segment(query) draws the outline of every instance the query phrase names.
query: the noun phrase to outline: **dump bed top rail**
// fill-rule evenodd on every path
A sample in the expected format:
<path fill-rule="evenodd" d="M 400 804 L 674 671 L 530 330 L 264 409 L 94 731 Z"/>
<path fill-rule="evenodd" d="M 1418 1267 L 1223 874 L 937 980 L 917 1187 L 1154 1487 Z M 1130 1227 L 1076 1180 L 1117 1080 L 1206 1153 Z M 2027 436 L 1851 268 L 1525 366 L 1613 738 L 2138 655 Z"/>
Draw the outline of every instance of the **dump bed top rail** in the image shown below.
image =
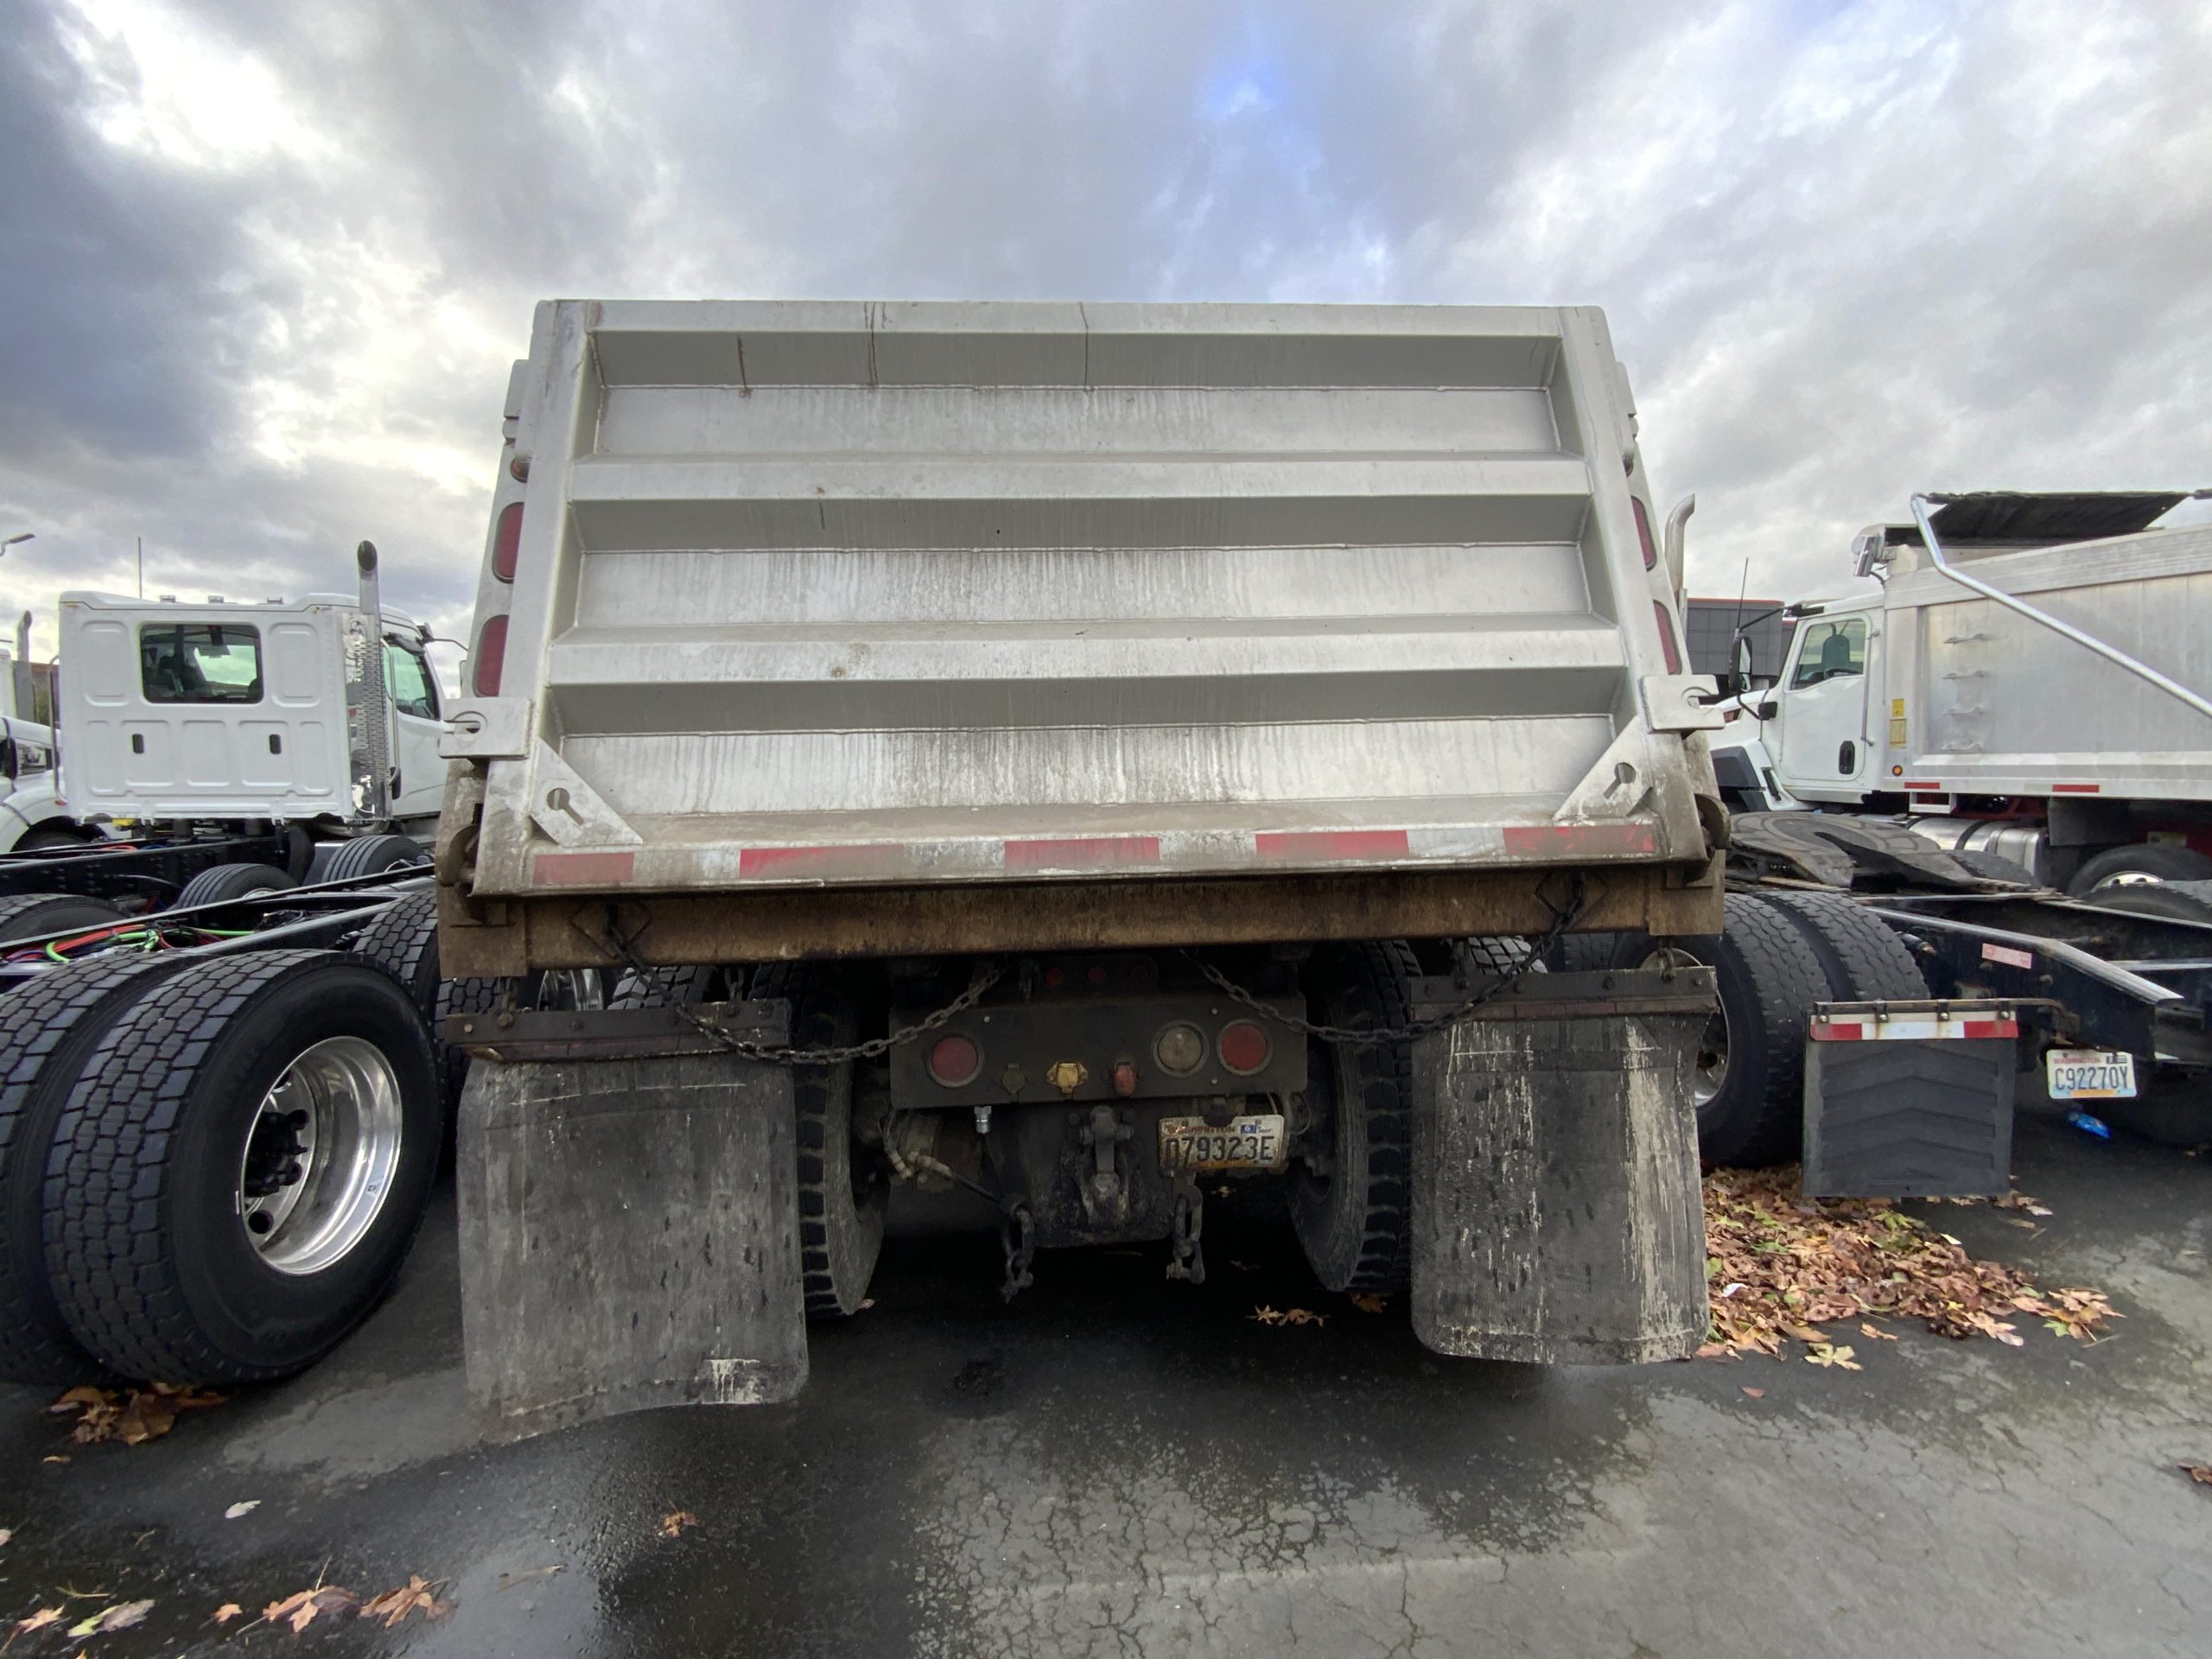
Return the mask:
<path fill-rule="evenodd" d="M 450 750 L 490 766 L 468 887 L 479 898 L 559 889 L 683 891 L 831 882 L 893 884 L 1275 869 L 1684 861 L 1706 855 L 1681 734 L 1713 724 L 1686 677 L 1625 385 L 1599 312 L 1582 308 L 566 302 L 540 308 L 530 359 L 517 367 L 464 703 Z"/>

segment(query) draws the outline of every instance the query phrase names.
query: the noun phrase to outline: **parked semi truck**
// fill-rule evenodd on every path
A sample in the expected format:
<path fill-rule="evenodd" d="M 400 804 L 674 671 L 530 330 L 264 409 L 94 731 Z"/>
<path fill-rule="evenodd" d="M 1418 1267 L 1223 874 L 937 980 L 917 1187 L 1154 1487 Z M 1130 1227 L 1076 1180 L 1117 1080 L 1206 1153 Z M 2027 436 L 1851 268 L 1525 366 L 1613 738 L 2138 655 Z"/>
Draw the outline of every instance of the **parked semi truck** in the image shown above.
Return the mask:
<path fill-rule="evenodd" d="M 849 1314 L 863 1302 L 893 1182 L 956 1185 L 1001 1216 L 1009 1294 L 1059 1245 L 1157 1242 L 1171 1277 L 1202 1275 L 1205 1194 L 1224 1179 L 1279 1179 L 1316 1276 L 1334 1289 L 1408 1290 L 1422 1338 L 1443 1351 L 1635 1360 L 1687 1351 L 1705 1327 L 1688 1066 L 1709 975 L 1527 976 L 1528 950 L 1455 949 L 1452 941 L 1599 927 L 1716 931 L 1725 822 L 1703 749 L 1713 683 L 1688 674 L 1627 384 L 1594 309 L 558 302 L 540 308 L 529 359 L 516 368 L 437 858 L 445 971 L 521 984 L 548 969 L 609 974 L 640 1007 L 451 1020 L 476 1057 L 459 1125 L 467 1342 L 474 1397 L 494 1433 L 668 1400 L 782 1398 L 804 1377 L 804 1316 Z"/>
<path fill-rule="evenodd" d="M 1779 683 L 1747 697 L 1713 747 L 1717 773 L 1736 810 L 1815 810 L 1891 817 L 1944 846 L 1997 855 L 2078 896 L 2212 879 L 2212 524 L 2151 528 L 2189 495 L 2177 491 L 2056 494 L 1995 493 L 1923 499 L 1914 521 L 1872 525 L 1853 540 L 1854 570 L 1880 582 L 1873 590 L 1789 605 L 1795 634 Z M 2153 896 L 2143 901 L 2212 919 L 2212 905 L 2192 896 Z"/>

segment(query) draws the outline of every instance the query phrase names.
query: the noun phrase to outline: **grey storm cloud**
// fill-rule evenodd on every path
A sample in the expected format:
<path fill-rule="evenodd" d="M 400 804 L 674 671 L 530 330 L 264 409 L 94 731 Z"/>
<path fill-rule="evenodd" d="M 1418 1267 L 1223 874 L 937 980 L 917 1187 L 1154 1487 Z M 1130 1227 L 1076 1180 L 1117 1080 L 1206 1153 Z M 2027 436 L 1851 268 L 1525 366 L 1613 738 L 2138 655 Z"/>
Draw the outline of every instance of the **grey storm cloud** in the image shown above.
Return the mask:
<path fill-rule="evenodd" d="M 0 564 L 0 602 L 49 614 L 62 587 L 129 585 L 133 537 L 147 538 L 149 589 L 270 594 L 342 582 L 354 539 L 380 542 L 391 597 L 459 633 L 480 553 L 507 361 L 525 347 L 531 303 L 554 295 L 1185 298 L 1603 303 L 1637 388 L 1647 450 L 1663 489 L 1699 492 L 1692 587 L 1787 593 L 1840 580 L 1848 536 L 1920 487 L 2116 486 L 2202 482 L 2212 345 L 2211 23 L 2184 8 L 1892 0 L 1459 6 L 602 3 L 299 5 L 268 0 L 29 0 L 0 60 L 0 533 L 39 532 Z"/>

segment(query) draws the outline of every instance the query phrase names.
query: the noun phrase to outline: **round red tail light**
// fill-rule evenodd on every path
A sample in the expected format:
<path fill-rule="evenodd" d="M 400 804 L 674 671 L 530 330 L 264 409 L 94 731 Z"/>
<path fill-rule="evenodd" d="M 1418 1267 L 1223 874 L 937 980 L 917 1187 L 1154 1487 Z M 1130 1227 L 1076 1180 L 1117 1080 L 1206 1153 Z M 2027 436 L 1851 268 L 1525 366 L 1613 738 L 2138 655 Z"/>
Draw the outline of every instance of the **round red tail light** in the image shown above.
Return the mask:
<path fill-rule="evenodd" d="M 930 1052 L 926 1067 L 934 1081 L 947 1088 L 960 1088 L 973 1081 L 982 1070 L 982 1058 L 979 1046 L 968 1036 L 955 1034 L 941 1038 Z"/>
<path fill-rule="evenodd" d="M 1270 1043 L 1265 1030 L 1251 1020 L 1236 1020 L 1224 1027 L 1217 1037 L 1217 1050 L 1225 1069 L 1240 1075 L 1249 1075 L 1265 1068 L 1270 1057 Z"/>

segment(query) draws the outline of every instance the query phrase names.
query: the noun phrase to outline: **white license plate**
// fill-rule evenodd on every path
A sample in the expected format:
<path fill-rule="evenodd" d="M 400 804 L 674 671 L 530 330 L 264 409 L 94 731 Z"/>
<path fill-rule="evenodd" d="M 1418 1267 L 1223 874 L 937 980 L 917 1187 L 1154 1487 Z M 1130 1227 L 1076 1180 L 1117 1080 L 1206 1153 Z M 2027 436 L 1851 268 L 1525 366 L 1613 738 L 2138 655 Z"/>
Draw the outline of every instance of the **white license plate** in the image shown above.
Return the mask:
<path fill-rule="evenodd" d="M 1166 1117 L 1160 1122 L 1160 1163 L 1168 1173 L 1236 1170 L 1279 1171 L 1287 1166 L 1287 1145 L 1283 1116 L 1268 1114 L 1237 1117 L 1223 1125 L 1212 1125 L 1201 1117 Z"/>
<path fill-rule="evenodd" d="M 2132 1098 L 2137 1095 L 2133 1054 L 2122 1052 L 2051 1050 L 2045 1055 L 2049 1096 L 2054 1100 Z"/>

